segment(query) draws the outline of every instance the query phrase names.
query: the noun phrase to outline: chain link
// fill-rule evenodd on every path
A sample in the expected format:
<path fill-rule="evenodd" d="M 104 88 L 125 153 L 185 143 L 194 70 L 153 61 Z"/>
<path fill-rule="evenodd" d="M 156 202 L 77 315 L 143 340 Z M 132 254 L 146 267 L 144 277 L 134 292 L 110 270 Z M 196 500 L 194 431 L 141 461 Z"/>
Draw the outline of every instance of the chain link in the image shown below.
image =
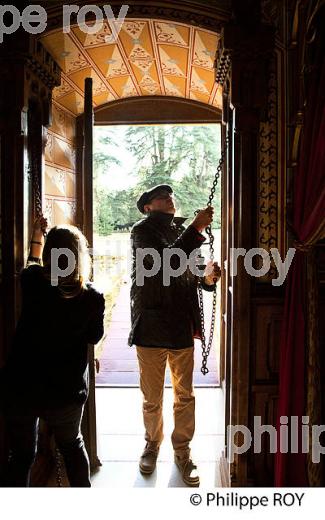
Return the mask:
<path fill-rule="evenodd" d="M 40 167 L 39 160 L 40 153 L 37 145 L 31 148 L 30 159 L 30 164 L 28 172 L 30 178 L 32 182 L 32 189 L 34 197 L 35 209 L 35 216 L 37 219 L 43 216 L 42 205 L 42 200 L 40 187 L 39 176 Z M 47 234 L 46 231 L 43 231 L 44 238 Z M 30 132 L 34 133 L 32 127 Z M 31 122 L 31 127 L 33 124 Z M 35 134 L 34 137 L 35 140 Z"/>
<path fill-rule="evenodd" d="M 37 219 L 43 216 L 41 195 L 39 182 L 38 173 L 36 168 L 32 167 L 31 170 L 32 186 L 34 195 L 35 207 L 35 215 Z M 45 238 L 47 234 L 47 232 L 43 230 L 43 234 Z"/>
<path fill-rule="evenodd" d="M 62 487 L 62 466 L 61 455 L 59 450 L 56 446 L 55 451 L 55 455 L 56 475 L 56 479 L 57 487 Z"/>
<path fill-rule="evenodd" d="M 202 356 L 202 362 L 201 371 L 203 375 L 206 375 L 209 371 L 207 367 L 207 361 L 211 349 L 214 331 L 216 315 L 217 289 L 215 284 L 213 293 L 212 311 L 208 343 L 206 339 L 205 320 L 204 314 L 203 293 L 201 279 L 198 286 L 199 306 L 202 340 L 201 339 Z M 211 206 L 222 170 L 226 155 L 230 139 L 230 135 L 228 134 L 225 139 L 223 147 L 210 193 L 208 200 L 207 206 Z M 210 225 L 205 228 L 209 241 L 209 250 L 210 260 L 213 261 L 214 257 L 214 236 Z"/>
<path fill-rule="evenodd" d="M 34 195 L 35 205 L 36 218 L 38 218 L 42 216 L 42 203 L 40 189 L 38 175 L 37 169 L 36 168 L 32 166 L 31 170 L 31 174 L 33 191 Z"/>

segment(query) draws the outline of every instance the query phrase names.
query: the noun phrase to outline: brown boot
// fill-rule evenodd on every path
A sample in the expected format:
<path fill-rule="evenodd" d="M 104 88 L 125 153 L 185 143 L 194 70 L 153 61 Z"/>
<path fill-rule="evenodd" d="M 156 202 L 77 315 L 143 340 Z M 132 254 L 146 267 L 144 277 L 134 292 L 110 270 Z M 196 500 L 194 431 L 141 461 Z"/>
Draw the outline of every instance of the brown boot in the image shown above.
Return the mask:
<path fill-rule="evenodd" d="M 156 467 L 156 463 L 159 451 L 159 446 L 157 442 L 147 442 L 144 450 L 140 458 L 139 465 L 140 472 L 144 474 L 150 474 L 154 471 Z"/>
<path fill-rule="evenodd" d="M 181 458 L 175 454 L 175 463 L 181 472 L 182 478 L 185 484 L 192 487 L 198 487 L 200 484 L 200 479 L 197 470 L 197 466 L 193 462 L 190 457 Z"/>

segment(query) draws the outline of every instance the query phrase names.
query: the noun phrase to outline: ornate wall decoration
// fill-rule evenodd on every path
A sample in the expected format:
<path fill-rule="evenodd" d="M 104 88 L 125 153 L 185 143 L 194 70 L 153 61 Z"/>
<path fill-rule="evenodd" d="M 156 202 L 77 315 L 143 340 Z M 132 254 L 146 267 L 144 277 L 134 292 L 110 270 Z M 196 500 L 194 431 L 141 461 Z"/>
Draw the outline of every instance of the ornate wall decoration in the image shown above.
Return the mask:
<path fill-rule="evenodd" d="M 205 94 L 207 95 L 209 91 L 208 90 L 205 83 L 206 83 L 204 79 L 200 78 L 196 71 L 197 70 L 193 70 L 192 76 L 191 85 L 190 87 L 191 91 L 200 93 Z"/>
<path fill-rule="evenodd" d="M 178 45 L 182 46 L 186 46 L 187 42 L 183 38 L 178 30 L 176 25 L 171 23 L 165 23 L 161 22 L 155 24 L 157 37 L 157 43 L 166 43 Z"/>
<path fill-rule="evenodd" d="M 66 71 L 68 74 L 81 69 L 88 66 L 88 62 L 87 61 L 81 53 L 77 53 L 77 55 L 73 56 L 71 60 L 69 60 L 68 65 Z"/>
<path fill-rule="evenodd" d="M 59 107 L 54 102 L 53 107 L 53 124 L 48 130 L 45 152 L 45 213 L 51 226 L 64 223 L 74 223 L 74 212 L 71 212 L 69 204 L 75 204 L 76 194 L 75 181 L 76 163 L 75 122 L 75 118 Z"/>
<path fill-rule="evenodd" d="M 181 97 L 182 96 L 181 92 L 177 87 L 176 85 L 172 83 L 172 81 L 167 78 L 164 78 L 164 83 L 166 95 L 177 96 Z"/>
<path fill-rule="evenodd" d="M 263 23 L 271 25 L 275 28 L 277 38 L 284 43 L 285 41 L 285 12 L 286 4 L 281 0 L 261 0 L 261 15 Z"/>
<path fill-rule="evenodd" d="M 268 90 L 268 103 L 267 116 L 265 121 L 260 123 L 259 142 L 259 173 L 258 196 L 257 206 L 258 210 L 258 239 L 259 247 L 266 249 L 267 251 L 278 246 L 277 228 L 278 224 L 278 136 L 277 128 L 278 126 L 278 93 L 277 70 L 276 56 L 274 56 L 270 63 Z M 261 281 L 267 281 L 273 278 L 277 274 L 273 265 L 270 271 L 265 277 L 258 278 Z"/>
<path fill-rule="evenodd" d="M 111 36 L 112 32 L 108 24 L 103 24 L 103 29 L 97 33 L 93 34 L 88 34 L 81 31 L 79 32 L 83 34 L 84 40 L 83 44 L 85 48 L 89 47 L 92 47 L 104 45 L 106 42 L 106 38 Z"/>
<path fill-rule="evenodd" d="M 103 83 L 99 81 L 99 82 L 94 83 L 93 88 L 93 96 L 98 95 L 107 91 L 106 87 Z"/>
<path fill-rule="evenodd" d="M 146 4 L 142 6 L 138 3 L 131 6 L 115 45 L 105 42 L 105 36 L 112 34 L 108 24 L 104 23 L 102 30 L 94 35 L 83 33 L 75 23 L 76 19 L 72 15 L 71 22 L 71 33 L 62 34 L 62 20 L 59 15 L 62 9 L 48 7 L 48 31 L 40 38 L 44 45 L 62 69 L 62 84 L 53 92 L 54 104 L 54 113 L 53 124 L 49 131 L 46 166 L 48 173 L 48 181 L 45 191 L 51 201 L 53 223 L 63 218 L 62 203 L 54 185 L 59 182 L 59 175 L 53 179 L 53 171 L 58 167 L 72 177 L 70 184 L 74 182 L 75 164 L 73 132 L 66 133 L 67 118 L 72 119 L 83 111 L 84 77 L 89 76 L 93 78 L 94 107 L 116 99 L 141 95 L 159 95 L 163 94 L 183 98 L 191 98 L 215 106 L 221 106 L 220 90 L 215 89 L 213 62 L 217 46 L 218 34 L 226 17 L 226 5 L 219 9 L 213 8 L 209 5 L 193 8 L 188 4 L 184 9 L 178 7 L 176 2 L 174 8 L 164 7 L 160 1 L 159 7 Z M 113 0 L 112 5 L 114 13 L 118 4 Z"/>
<path fill-rule="evenodd" d="M 129 60 L 140 69 L 146 72 L 150 67 L 153 62 L 153 58 L 142 46 L 138 45 L 136 45 L 132 50 L 132 51 L 129 56 Z"/>
<path fill-rule="evenodd" d="M 51 199 L 45 198 L 45 205 L 44 214 L 46 217 L 48 221 L 48 225 L 49 227 L 53 227 L 54 226 L 53 217 L 53 200 Z"/>
<path fill-rule="evenodd" d="M 215 53 L 210 51 L 207 46 L 198 32 L 197 32 L 195 36 L 195 40 L 193 60 L 193 65 L 211 70 L 213 69 L 214 63 Z M 219 38 L 215 34 L 215 45 L 217 45 Z"/>
<path fill-rule="evenodd" d="M 140 36 L 146 24 L 145 22 L 139 21 L 128 21 L 126 20 L 123 24 L 122 29 L 134 39 L 138 39 Z"/>
<path fill-rule="evenodd" d="M 63 79 L 62 78 L 61 85 L 54 90 L 53 95 L 54 99 L 56 99 L 73 91 L 73 89 L 69 83 Z"/>
<path fill-rule="evenodd" d="M 45 149 L 45 159 L 51 161 L 49 162 L 53 162 L 54 158 L 54 143 L 53 134 L 51 133 L 47 133 L 47 137 Z"/>
<path fill-rule="evenodd" d="M 221 85 L 225 82 L 229 72 L 231 64 L 231 50 L 225 48 L 223 42 L 219 40 L 219 45 L 217 50 L 215 64 L 215 70 L 216 82 Z"/>
<path fill-rule="evenodd" d="M 150 94 L 155 94 L 159 89 L 159 85 L 149 76 L 147 75 L 143 77 L 140 83 L 140 86 Z"/>
<path fill-rule="evenodd" d="M 159 46 L 159 52 L 161 63 L 162 71 L 164 75 L 172 75 L 180 77 L 185 77 L 185 71 L 180 68 L 178 64 L 179 60 L 170 56 L 163 46 Z"/>
<path fill-rule="evenodd" d="M 108 64 L 107 77 L 111 77 L 128 74 L 128 71 L 120 52 L 118 48 L 114 47 L 113 51 L 106 63 Z"/>
<path fill-rule="evenodd" d="M 69 201 L 67 204 L 69 208 L 70 213 L 70 217 L 73 222 L 75 220 L 76 212 L 76 201 Z"/>
<path fill-rule="evenodd" d="M 131 79 L 132 78 L 128 78 L 122 89 L 122 92 L 121 97 L 126 97 L 133 96 L 137 95 L 137 92 Z"/>
<path fill-rule="evenodd" d="M 159 1 L 156 5 L 147 1 L 143 2 L 137 0 L 129 4 L 126 22 L 133 18 L 155 18 L 172 22 L 187 23 L 210 30 L 219 32 L 225 22 L 229 21 L 231 14 L 231 0 L 218 0 L 218 2 L 211 3 L 211 1 L 202 0 L 173 1 L 173 5 L 171 8 L 171 2 L 163 1 Z M 62 4 L 47 7 L 48 17 L 48 30 L 59 29 L 62 25 Z M 109 2 L 116 17 L 119 14 L 120 4 L 119 0 L 112 0 Z M 71 24 L 77 23 L 77 14 L 73 13 L 71 17 Z M 97 5 L 107 4 L 107 2 L 96 2 Z"/>
<path fill-rule="evenodd" d="M 133 95 L 172 95 L 188 98 L 195 97 L 198 101 L 220 107 L 220 98 L 215 88 L 214 58 L 218 44 L 219 34 L 194 25 L 171 20 L 147 19 L 126 19 L 115 43 L 111 44 L 100 40 L 109 29 L 103 30 L 98 40 L 84 33 L 76 26 L 71 26 L 71 32 L 64 35 L 60 29 L 49 34 L 45 33 L 40 39 L 62 69 L 62 85 L 54 90 L 53 97 L 60 106 L 76 116 L 82 113 L 84 92 L 84 78 L 92 76 L 94 84 L 94 108 L 111 100 Z M 171 81 L 174 86 L 166 91 L 166 80 Z M 181 80 L 173 81 L 172 76 Z"/>
<path fill-rule="evenodd" d="M 164 75 L 169 75 L 180 77 L 184 77 L 184 74 L 177 66 L 173 65 L 167 65 L 166 63 L 162 62 L 162 68 Z"/>

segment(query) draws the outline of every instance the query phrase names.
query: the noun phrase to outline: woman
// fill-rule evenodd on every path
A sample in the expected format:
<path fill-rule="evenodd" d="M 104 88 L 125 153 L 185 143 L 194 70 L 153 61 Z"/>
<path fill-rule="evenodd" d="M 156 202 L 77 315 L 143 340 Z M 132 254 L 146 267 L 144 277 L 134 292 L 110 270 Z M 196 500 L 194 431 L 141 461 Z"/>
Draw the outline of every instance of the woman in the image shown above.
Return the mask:
<path fill-rule="evenodd" d="M 46 420 L 54 434 L 57 445 L 64 459 L 68 478 L 71 486 L 90 487 L 89 462 L 80 428 L 84 405 L 88 395 L 88 344 L 96 344 L 103 335 L 104 309 L 105 303 L 103 295 L 97 292 L 88 281 L 91 263 L 86 239 L 79 229 L 73 226 L 56 226 L 49 231 L 43 248 L 43 233 L 48 225 L 46 219 L 40 218 L 35 222 L 27 267 L 21 272 L 22 309 L 13 344 L 5 370 L 5 413 L 7 421 L 11 454 L 8 466 L 6 485 L 13 487 L 28 486 L 31 468 L 36 454 L 39 417 Z M 71 260 L 71 256 L 75 261 L 71 267 Z M 71 273 L 64 277 L 64 271 Z M 68 250 L 69 256 L 63 253 Z"/>

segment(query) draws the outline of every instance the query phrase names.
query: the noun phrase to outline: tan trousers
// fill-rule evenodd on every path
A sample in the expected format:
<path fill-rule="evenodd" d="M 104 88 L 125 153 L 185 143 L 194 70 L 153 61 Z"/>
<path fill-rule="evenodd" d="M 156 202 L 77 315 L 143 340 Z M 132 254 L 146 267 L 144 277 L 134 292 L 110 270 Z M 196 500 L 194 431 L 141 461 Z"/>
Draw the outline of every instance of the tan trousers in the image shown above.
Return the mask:
<path fill-rule="evenodd" d="M 137 346 L 137 352 L 140 374 L 140 387 L 143 394 L 143 415 L 145 430 L 145 441 L 156 442 L 160 445 L 163 439 L 163 417 L 162 413 L 165 372 L 167 360 L 170 368 L 174 395 L 174 428 L 171 438 L 175 453 L 182 458 L 188 456 L 190 452 L 189 444 L 193 437 L 195 428 L 195 399 L 192 386 L 194 362 L 194 347 L 185 348 L 177 350 L 165 348 L 154 348 Z"/>

